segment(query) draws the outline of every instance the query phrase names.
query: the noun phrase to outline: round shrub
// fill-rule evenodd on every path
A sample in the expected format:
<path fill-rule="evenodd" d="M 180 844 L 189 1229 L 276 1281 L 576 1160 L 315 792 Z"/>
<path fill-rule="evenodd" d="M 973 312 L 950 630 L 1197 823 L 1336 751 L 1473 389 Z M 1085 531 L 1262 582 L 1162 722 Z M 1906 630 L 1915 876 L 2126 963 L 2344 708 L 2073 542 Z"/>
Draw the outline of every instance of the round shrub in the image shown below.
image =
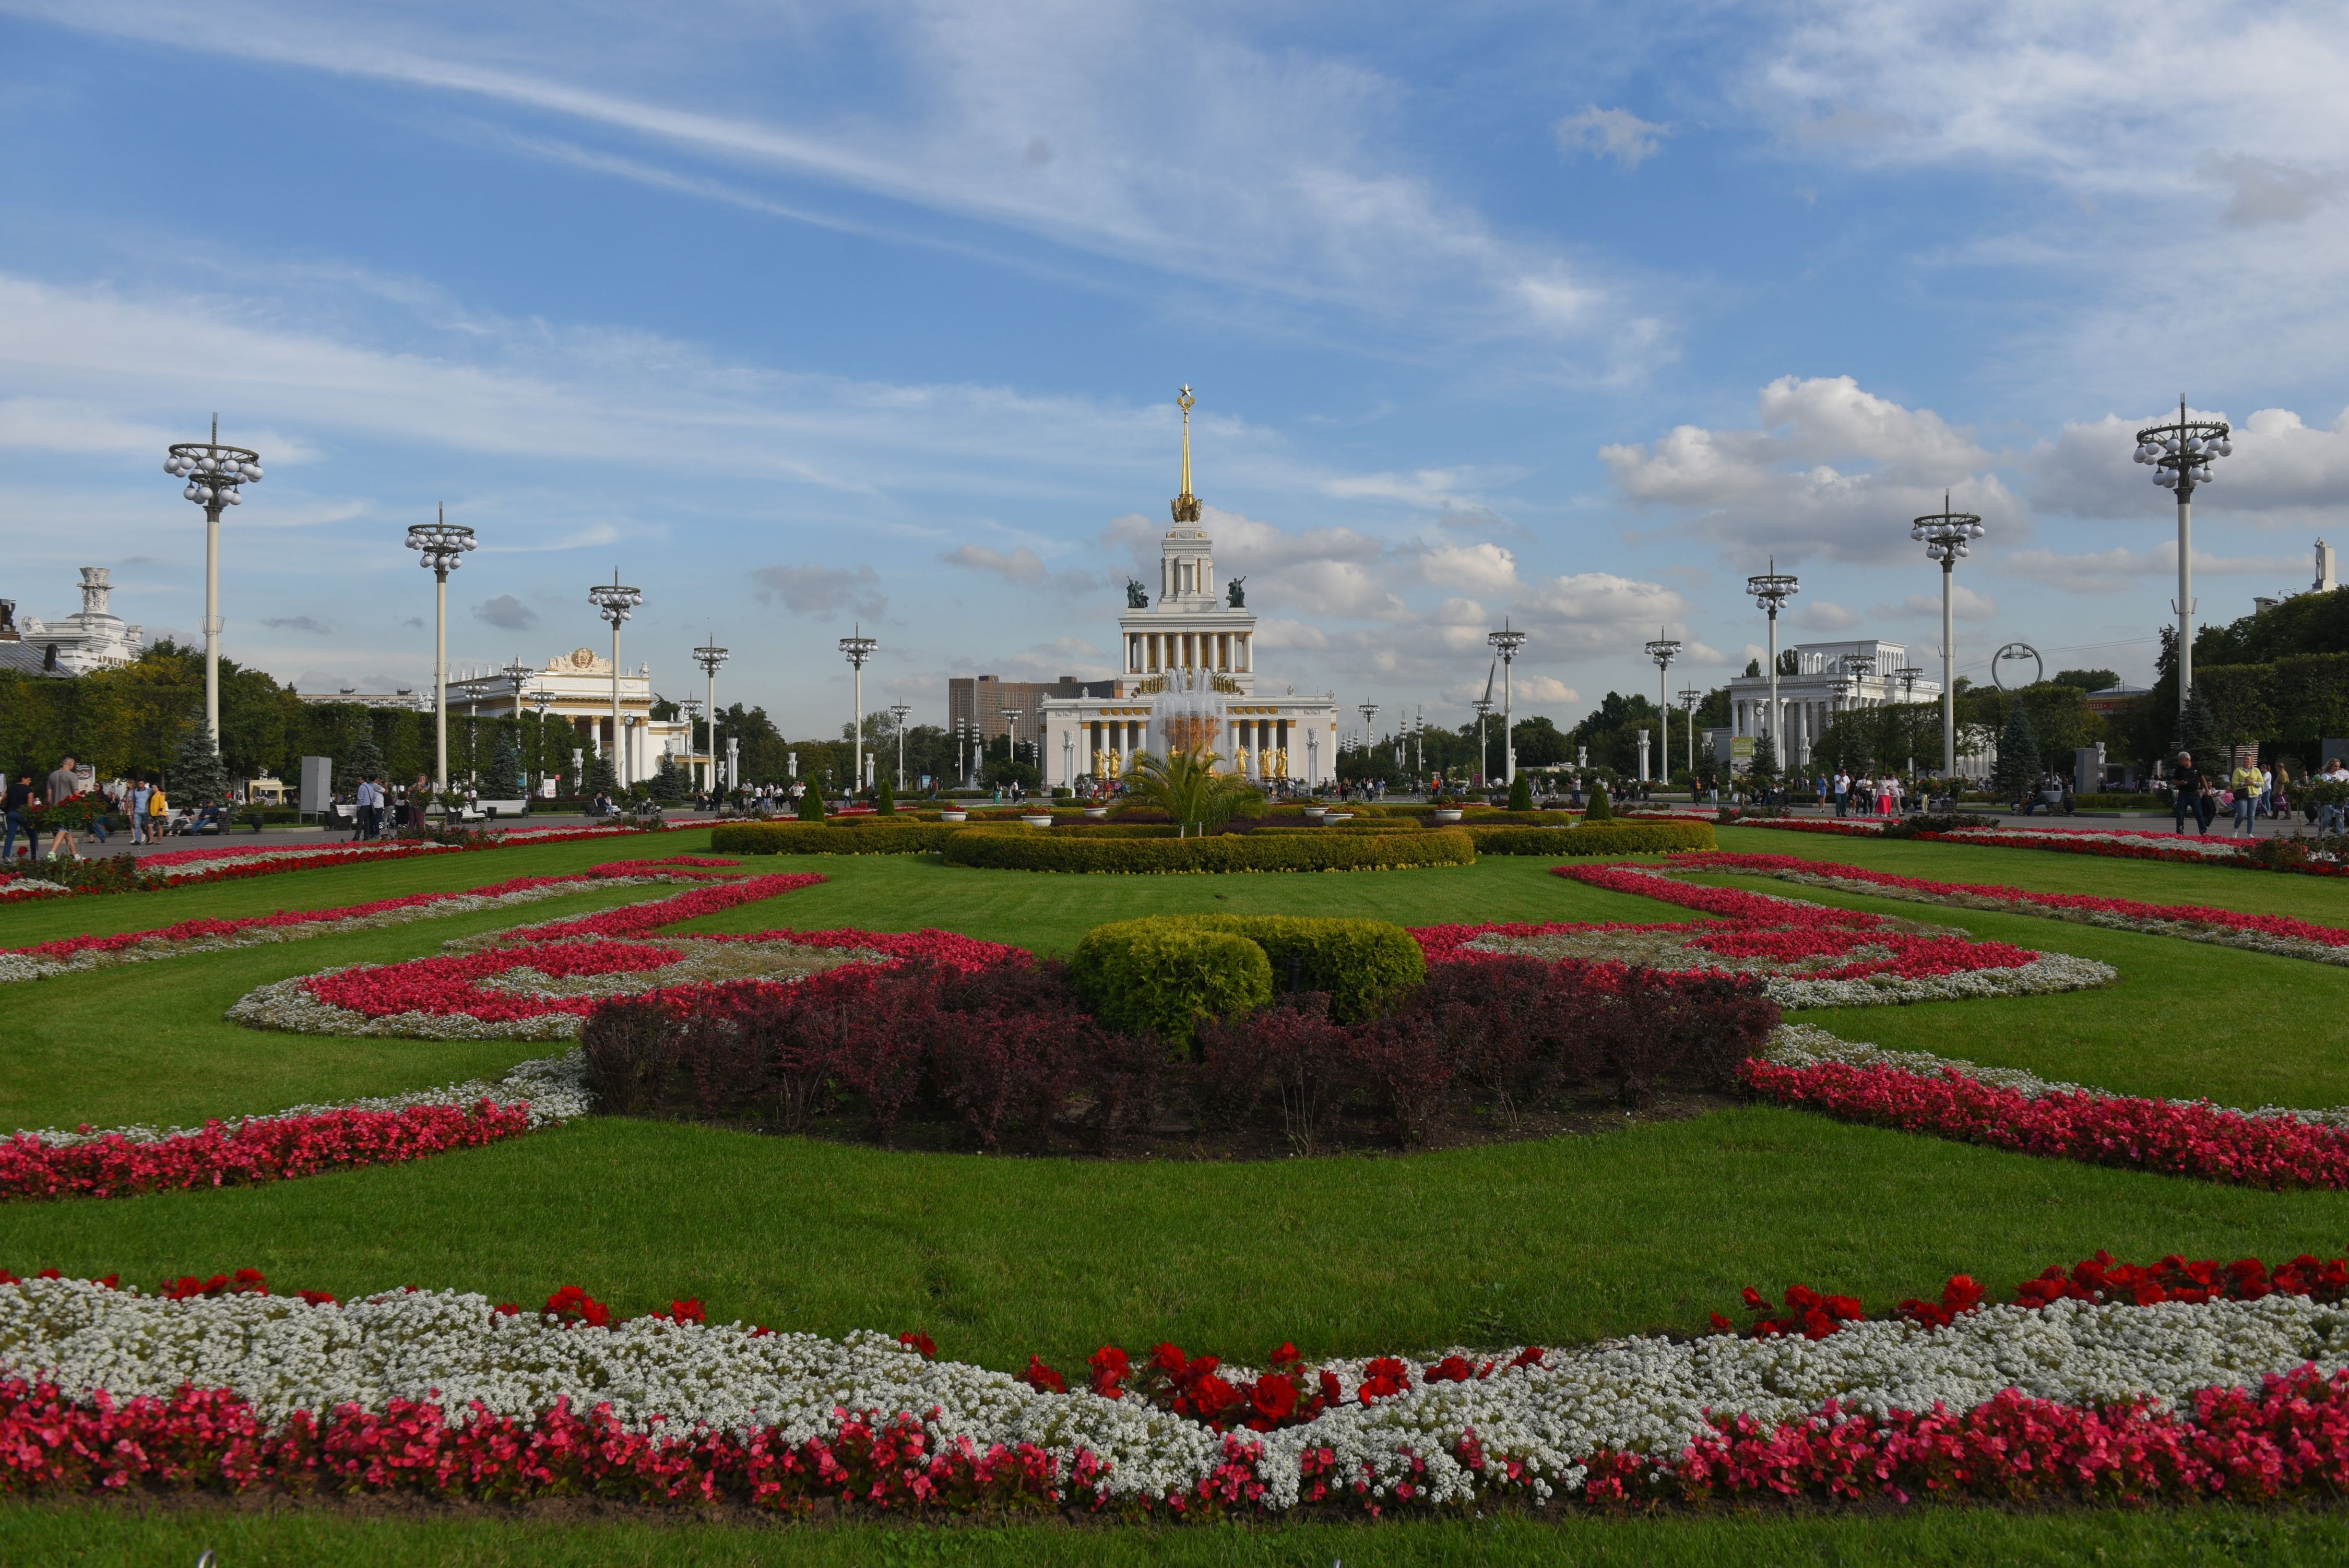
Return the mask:
<path fill-rule="evenodd" d="M 1277 986 L 1289 992 L 1328 994 L 1331 1018 L 1349 1025 L 1376 1016 L 1423 983 L 1427 974 L 1424 953 L 1405 928 L 1391 923 L 1361 918 L 1225 914 L 1202 914 L 1159 917 L 1245 937 L 1265 950 Z"/>
<path fill-rule="evenodd" d="M 1274 975 L 1264 948 L 1243 935 L 1206 928 L 1195 920 L 1160 916 L 1113 923 L 1096 927 L 1081 939 L 1071 962 L 1071 974 L 1080 998 L 1104 1026 L 1131 1033 L 1151 1032 L 1173 1047 L 1187 1050 L 1197 1021 L 1249 1012 L 1271 1001 Z"/>

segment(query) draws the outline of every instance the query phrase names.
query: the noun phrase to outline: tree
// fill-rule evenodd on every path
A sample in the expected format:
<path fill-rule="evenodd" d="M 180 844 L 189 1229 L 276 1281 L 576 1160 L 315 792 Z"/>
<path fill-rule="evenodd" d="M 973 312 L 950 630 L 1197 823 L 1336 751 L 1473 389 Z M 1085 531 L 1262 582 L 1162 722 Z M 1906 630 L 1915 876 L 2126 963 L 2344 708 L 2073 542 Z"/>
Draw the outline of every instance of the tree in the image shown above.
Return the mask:
<path fill-rule="evenodd" d="M 1515 721 L 1513 730 L 1519 768 L 1557 766 L 1569 762 L 1573 757 L 1573 750 L 1568 736 L 1558 731 L 1554 722 L 1546 716 L 1532 716 L 1526 719 Z"/>
<path fill-rule="evenodd" d="M 1750 775 L 1766 780 L 1775 777 L 1778 768 L 1774 739 L 1767 734 L 1755 738 L 1748 770 Z"/>
<path fill-rule="evenodd" d="M 345 759 L 342 769 L 346 786 L 355 786 L 359 779 L 370 778 L 380 779 L 387 776 L 384 758 L 375 741 L 372 725 L 364 722 L 366 716 L 362 709 L 361 722 L 354 727 L 346 744 Z"/>
<path fill-rule="evenodd" d="M 1508 810 L 1513 811 L 1532 810 L 1533 803 L 1528 775 L 1521 770 L 1511 783 L 1508 799 Z"/>
<path fill-rule="evenodd" d="M 2083 691 L 2091 693 L 2106 689 L 2121 684 L 2117 673 L 2108 669 L 2076 669 L 2060 671 L 2052 678 L 2054 684 L 2075 686 Z"/>
<path fill-rule="evenodd" d="M 2166 759 L 2173 764 L 2178 752 L 2189 752 L 2196 765 L 2206 772 L 2226 772 L 2228 751 L 2215 716 L 2203 690 L 2199 685 L 2189 691 L 2185 706 L 2178 712 Z"/>
<path fill-rule="evenodd" d="M 583 793 L 591 797 L 600 794 L 616 796 L 619 792 L 616 773 L 610 759 L 606 757 L 596 756 L 587 758 L 582 786 Z"/>
<path fill-rule="evenodd" d="M 1747 665 L 1743 673 L 1745 678 L 1758 678 L 1763 675 L 1759 658 L 1749 659 Z"/>
<path fill-rule="evenodd" d="M 875 799 L 876 815 L 896 815 L 893 779 L 889 772 L 882 771 Z"/>
<path fill-rule="evenodd" d="M 1608 791 L 1602 780 L 1592 784 L 1586 810 L 1586 821 L 1610 820 L 1614 814 Z"/>
<path fill-rule="evenodd" d="M 2042 772 L 2040 753 L 2027 707 L 2018 701 L 2010 706 L 1992 779 L 1994 790 L 2010 799 L 2020 800 L 2035 789 Z"/>
<path fill-rule="evenodd" d="M 489 781 L 494 793 L 502 798 L 508 791 L 527 793 L 520 748 L 514 732 L 501 725 L 489 769 Z"/>
<path fill-rule="evenodd" d="M 212 731 L 200 719 L 190 727 L 169 772 L 169 789 L 187 806 L 193 807 L 222 801 L 229 792 L 229 783 L 225 767 L 214 750 Z"/>
<path fill-rule="evenodd" d="M 1791 648 L 1782 650 L 1777 656 L 1777 672 L 1782 676 L 1793 676 L 1800 673 L 1798 654 L 1796 650 Z"/>
<path fill-rule="evenodd" d="M 672 754 L 664 750 L 658 758 L 654 776 L 648 782 L 649 792 L 654 799 L 666 803 L 682 801 L 689 791 L 686 774 L 678 765 Z"/>
<path fill-rule="evenodd" d="M 824 817 L 824 803 L 821 785 L 810 779 L 799 804 L 798 820 L 808 821 L 822 821 Z"/>

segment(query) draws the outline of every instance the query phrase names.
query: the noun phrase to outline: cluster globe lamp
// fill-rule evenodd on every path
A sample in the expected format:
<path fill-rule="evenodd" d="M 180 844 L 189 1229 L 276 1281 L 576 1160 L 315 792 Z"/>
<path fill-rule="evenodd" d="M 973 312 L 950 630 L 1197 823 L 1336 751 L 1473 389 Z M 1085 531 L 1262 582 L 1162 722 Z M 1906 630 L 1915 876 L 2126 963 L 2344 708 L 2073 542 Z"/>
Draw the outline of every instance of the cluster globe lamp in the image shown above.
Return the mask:
<path fill-rule="evenodd" d="M 515 736 L 519 758 L 524 683 L 534 671 L 517 658 L 501 670 L 512 686 Z M 508 788 L 522 782 L 517 778 L 499 780 L 500 796 Z"/>
<path fill-rule="evenodd" d="M 1942 574 L 1942 684 L 1943 779 L 1955 778 L 1954 722 L 1954 671 L 1953 566 L 1986 531 L 1979 514 L 1954 512 L 1945 491 L 1943 512 L 1915 517 L 1911 530 L 1912 539 L 1925 544 L 1928 558 L 1940 563 Z"/>
<path fill-rule="evenodd" d="M 1504 629 L 1487 634 L 1487 641 L 1495 650 L 1503 663 L 1505 786 L 1514 789 L 1516 770 L 1513 728 L 1513 706 L 1511 691 L 1511 672 L 1514 657 L 1526 641 L 1526 633 L 1511 629 L 1506 617 Z"/>
<path fill-rule="evenodd" d="M 1002 716 L 1006 721 L 1008 755 L 1009 760 L 1016 767 L 1019 762 L 1019 740 L 1017 733 L 1019 721 L 1024 715 L 1024 710 L 1017 708 L 1002 709 Z"/>
<path fill-rule="evenodd" d="M 1379 704 L 1368 702 L 1359 705 L 1358 709 L 1363 717 L 1365 727 L 1361 736 L 1361 745 L 1367 763 L 1374 745 L 1372 727 L 1375 717 L 1381 709 Z"/>
<path fill-rule="evenodd" d="M 438 507 L 434 523 L 410 525 L 407 531 L 406 546 L 419 552 L 420 566 L 436 573 L 434 699 L 436 742 L 435 789 L 444 791 L 448 789 L 446 603 L 448 573 L 460 565 L 462 555 L 477 547 L 474 531 L 468 526 L 447 524 L 444 507 Z"/>
<path fill-rule="evenodd" d="M 1661 731 L 1658 755 L 1660 774 L 1669 776 L 1669 724 L 1668 668 L 1678 655 L 1682 645 L 1681 642 L 1663 635 L 1663 628 L 1660 627 L 1660 637 L 1644 644 L 1644 655 L 1658 665 L 1660 674 L 1659 702 Z"/>
<path fill-rule="evenodd" d="M 895 773 L 895 788 L 900 793 L 905 789 L 905 776 L 904 756 L 905 721 L 912 710 L 911 706 L 901 703 L 891 707 L 889 710 L 895 724 L 897 751 Z"/>
<path fill-rule="evenodd" d="M 1475 773 L 1475 785 L 1481 789 L 1486 782 L 1485 722 L 1494 706 L 1489 697 L 1479 697 L 1469 705 L 1477 715 L 1479 750 L 1479 759 Z"/>
<path fill-rule="evenodd" d="M 168 448 L 164 472 L 188 480 L 182 497 L 204 509 L 206 522 L 205 608 L 202 627 L 205 638 L 205 720 L 216 756 L 220 749 L 218 639 L 225 625 L 218 611 L 220 520 L 224 508 L 242 504 L 241 485 L 260 481 L 264 476 L 256 451 L 219 443 L 217 414 L 213 416 L 211 440 L 173 444 Z"/>
<path fill-rule="evenodd" d="M 1799 592 L 1798 579 L 1795 575 L 1776 573 L 1772 557 L 1767 573 L 1748 576 L 1746 592 L 1765 612 L 1768 623 L 1767 645 L 1768 650 L 1769 707 L 1765 729 L 1772 740 L 1775 761 L 1782 770 L 1788 765 L 1785 757 L 1775 755 L 1781 750 L 1778 655 L 1776 623 L 1785 603 Z"/>
<path fill-rule="evenodd" d="M 1703 693 L 1694 687 L 1681 689 L 1676 695 L 1684 711 L 1685 743 L 1688 758 L 1687 767 L 1692 778 L 1692 787 L 1693 791 L 1695 777 L 1693 742 L 1694 732 L 1693 715 L 1695 708 L 1702 699 Z"/>
<path fill-rule="evenodd" d="M 850 637 L 838 640 L 838 646 L 854 669 L 854 709 L 851 728 L 852 748 L 852 767 L 849 790 L 852 799 L 862 788 L 863 766 L 862 741 L 862 670 L 877 647 L 877 640 L 861 634 L 861 624 L 857 624 Z"/>
<path fill-rule="evenodd" d="M 2192 650 L 2195 603 L 2191 591 L 2190 533 L 2190 499 L 2197 486 L 2212 481 L 2211 459 L 2231 455 L 2231 428 L 2226 421 L 2189 419 L 2185 400 L 2181 396 L 2177 421 L 2140 428 L 2133 460 L 2157 469 L 2153 483 L 2175 491 L 2177 500 L 2178 591 L 2172 608 L 2178 618 L 2178 703 L 2182 712 L 2193 682 Z"/>
<path fill-rule="evenodd" d="M 705 671 L 707 680 L 706 697 L 709 717 L 709 786 L 714 789 L 719 784 L 718 739 L 718 713 L 714 695 L 715 675 L 730 655 L 730 650 L 724 646 L 715 645 L 714 642 L 693 649 L 693 658 Z"/>
<path fill-rule="evenodd" d="M 644 601 L 640 589 L 620 583 L 616 566 L 613 583 L 592 586 L 587 596 L 612 627 L 612 757 L 615 780 L 622 789 L 628 785 L 621 699 L 620 653 L 620 628 Z"/>

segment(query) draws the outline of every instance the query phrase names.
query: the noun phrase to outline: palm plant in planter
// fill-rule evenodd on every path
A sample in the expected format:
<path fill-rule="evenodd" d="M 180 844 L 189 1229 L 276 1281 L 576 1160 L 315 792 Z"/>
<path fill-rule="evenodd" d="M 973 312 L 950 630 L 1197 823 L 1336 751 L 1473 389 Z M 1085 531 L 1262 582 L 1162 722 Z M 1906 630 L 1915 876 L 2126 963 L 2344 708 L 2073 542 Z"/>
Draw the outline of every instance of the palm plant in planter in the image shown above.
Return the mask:
<path fill-rule="evenodd" d="M 1186 835 L 1190 827 L 1198 826 L 1204 833 L 1220 830 L 1241 808 L 1262 805 L 1263 794 L 1242 774 L 1215 772 L 1214 764 L 1221 758 L 1215 752 L 1202 749 L 1173 752 L 1165 760 L 1146 754 L 1136 760 L 1129 779 L 1130 793 L 1143 802 L 1164 810 Z"/>

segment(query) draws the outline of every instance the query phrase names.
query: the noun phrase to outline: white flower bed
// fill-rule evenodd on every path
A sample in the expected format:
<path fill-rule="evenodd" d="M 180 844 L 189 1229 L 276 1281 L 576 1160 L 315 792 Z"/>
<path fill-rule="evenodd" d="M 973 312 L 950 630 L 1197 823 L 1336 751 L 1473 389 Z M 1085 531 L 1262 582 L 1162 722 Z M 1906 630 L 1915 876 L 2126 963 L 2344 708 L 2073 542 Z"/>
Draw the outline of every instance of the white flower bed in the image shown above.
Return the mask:
<path fill-rule="evenodd" d="M 941 1439 L 1035 1444 L 1066 1461 L 1087 1450 L 1112 1466 L 1099 1486 L 1110 1497 L 1155 1497 L 1194 1485 L 1217 1464 L 1223 1444 L 1208 1429 L 1130 1398 L 1044 1392 L 975 1365 L 928 1361 L 875 1333 L 840 1339 L 640 1319 L 606 1330 L 498 1315 L 481 1295 L 415 1291 L 336 1306 L 255 1295 L 173 1302 L 77 1281 L 32 1280 L 0 1288 L 0 1365 L 77 1393 L 169 1395 L 183 1385 L 233 1389 L 270 1419 L 349 1403 L 378 1409 L 393 1398 L 435 1399 L 459 1422 L 475 1400 L 490 1413 L 526 1419 L 564 1398 L 582 1409 L 606 1403 L 628 1428 L 780 1429 L 791 1443 L 831 1432 L 836 1409 L 915 1416 Z M 1371 1406 L 1340 1405 L 1307 1425 L 1266 1435 L 1258 1472 L 1274 1509 L 1296 1503 L 1307 1449 L 1333 1449 L 1340 1475 L 1376 1475 L 1378 1493 L 1407 1480 L 1437 1502 L 1474 1498 L 1477 1477 L 1451 1456 L 1472 1429 L 1487 1452 L 1522 1460 L 1544 1497 L 1580 1486 L 1579 1460 L 1605 1449 L 1675 1456 L 1712 1414 L 1744 1413 L 1770 1424 L 1801 1418 L 1832 1398 L 1858 1412 L 1974 1408 L 2007 1389 L 2077 1406 L 2144 1398 L 2168 1408 L 2204 1387 L 2245 1386 L 2310 1362 L 2327 1374 L 2349 1364 L 2349 1310 L 2279 1294 L 2256 1302 L 1985 1307 L 1940 1330 L 1899 1321 L 1857 1323 L 1823 1340 L 1630 1337 L 1549 1354 L 1545 1365 L 1496 1369 L 1485 1380 L 1423 1385 Z M 1362 1364 L 1330 1364 L 1350 1398 Z"/>
<path fill-rule="evenodd" d="M 1895 1051 L 1873 1044 L 1847 1041 L 1816 1026 L 1798 1023 L 1780 1025 L 1764 1051 L 1764 1059 L 1791 1068 L 1806 1068 L 1830 1061 L 1860 1068 L 1884 1068 L 1928 1077 L 1949 1071 L 2033 1099 L 2054 1093 L 2108 1096 L 2116 1092 L 2063 1080 L 2047 1080 L 2023 1069 L 1982 1066 L 1969 1060 L 1920 1052 Z M 2271 1105 L 2247 1109 L 2216 1105 L 2208 1099 L 2170 1100 L 2167 1103 L 2181 1106 L 2204 1106 L 2246 1117 L 2287 1119 L 2311 1124 L 2349 1128 L 2349 1105 L 2324 1109 L 2302 1109 Z"/>
<path fill-rule="evenodd" d="M 479 1079 L 390 1096 L 363 1098 L 337 1103 L 300 1105 L 267 1113 L 226 1119 L 220 1126 L 231 1133 L 247 1123 L 319 1116 L 345 1110 L 395 1112 L 422 1105 L 452 1105 L 470 1109 L 485 1100 L 502 1108 L 525 1103 L 533 1130 L 559 1124 L 586 1115 L 592 1108 L 582 1052 L 575 1048 L 563 1056 L 533 1059 L 517 1064 L 496 1080 Z M 101 1129 L 80 1127 L 69 1132 L 50 1129 L 19 1130 L 9 1139 L 34 1138 L 54 1148 L 118 1137 L 132 1143 L 160 1142 L 202 1133 L 207 1129 L 133 1125 Z"/>
<path fill-rule="evenodd" d="M 1929 976 L 1871 975 L 1854 979 L 1816 979 L 1775 975 L 1766 981 L 1769 997 L 1784 1008 L 1820 1008 L 2038 995 L 2099 987 L 2116 981 L 2119 972 L 2110 965 L 2065 954 L 2040 952 L 2030 964 L 2013 967 L 1977 969 Z"/>

